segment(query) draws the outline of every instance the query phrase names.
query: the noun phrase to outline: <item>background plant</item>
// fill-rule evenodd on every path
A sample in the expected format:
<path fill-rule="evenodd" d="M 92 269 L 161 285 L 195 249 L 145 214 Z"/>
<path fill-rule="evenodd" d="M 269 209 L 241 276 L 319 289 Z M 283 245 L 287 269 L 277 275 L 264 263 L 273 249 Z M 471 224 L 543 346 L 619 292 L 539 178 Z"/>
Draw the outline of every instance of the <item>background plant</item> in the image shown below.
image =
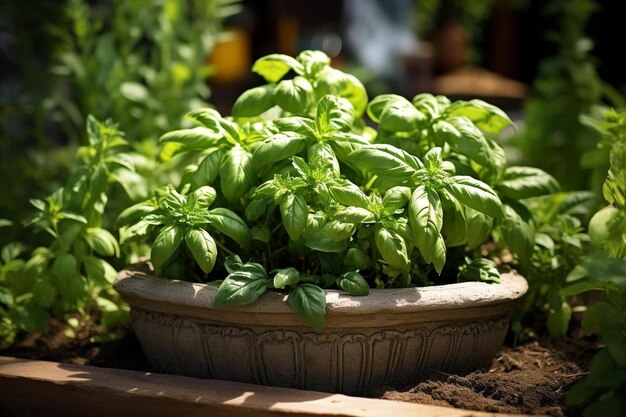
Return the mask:
<path fill-rule="evenodd" d="M 42 245 L 34 249 L 26 260 L 18 259 L 21 247 L 13 243 L 5 246 L 3 256 L 2 323 L 9 344 L 19 331 L 35 332 L 43 329 L 51 317 L 63 318 L 74 312 L 85 318 L 96 312 L 106 338 L 123 326 L 128 324 L 128 310 L 112 287 L 112 283 L 118 273 L 109 261 L 120 258 L 120 249 L 116 239 L 107 229 L 105 213 L 113 182 L 128 188 L 130 197 L 145 196 L 146 189 L 141 187 L 141 181 L 128 182 L 129 173 L 134 173 L 133 159 L 127 153 L 130 147 L 116 128 L 110 121 L 102 123 L 90 116 L 87 128 L 88 145 L 80 148 L 79 152 L 83 164 L 74 170 L 64 187 L 60 188 L 44 200 L 34 199 L 30 202 L 37 210 L 27 223 L 38 230 L 45 231 L 52 239 L 48 245 Z"/>
<path fill-rule="evenodd" d="M 76 146 L 83 144 L 87 115 L 91 114 L 102 120 L 110 117 L 117 122 L 137 151 L 152 160 L 157 156 L 154 141 L 170 126 L 178 124 L 182 116 L 190 110 L 205 105 L 210 92 L 206 84 L 206 79 L 211 70 L 206 60 L 221 29 L 222 20 L 239 9 L 233 0 L 192 0 L 184 1 L 158 0 L 102 1 L 66 0 L 50 6 L 45 2 L 5 2 L 2 7 L 2 22 L 7 32 L 16 36 L 10 52 L 16 66 L 14 86 L 1 97 L 3 106 L 0 136 L 2 177 L 11 179 L 16 171 L 24 173 L 19 187 L 8 181 L 4 184 L 0 207 L 6 217 L 16 221 L 27 208 L 23 203 L 30 197 L 24 190 L 32 190 L 34 195 L 48 194 L 62 184 L 74 165 L 73 154 Z M 14 225 L 6 234 L 16 238 L 19 229 Z"/>
<path fill-rule="evenodd" d="M 618 416 L 626 413 L 626 404 L 624 394 L 626 390 L 626 303 L 626 127 L 626 111 L 605 110 L 602 118 L 595 121 L 594 125 L 611 145 L 609 156 L 610 167 L 602 189 L 606 201 L 609 205 L 596 212 L 589 223 L 589 234 L 594 250 L 583 262 L 578 282 L 580 292 L 591 289 L 603 289 L 603 297 L 601 301 L 590 306 L 582 322 L 585 331 L 598 333 L 605 347 L 594 357 L 590 366 L 590 374 L 571 389 L 567 397 L 567 402 L 574 405 L 587 404 L 583 416 Z"/>
<path fill-rule="evenodd" d="M 114 220 L 123 208 L 146 197 L 157 186 L 179 176 L 175 168 L 166 163 L 156 165 L 157 151 L 155 140 L 169 124 L 177 123 L 190 108 L 204 102 L 209 93 L 205 80 L 211 69 L 205 62 L 225 17 L 237 11 L 236 1 L 137 1 L 89 2 L 70 0 L 49 7 L 43 2 L 29 3 L 10 2 L 2 4 L 3 29 L 16 36 L 11 53 L 17 74 L 11 88 L 3 91 L 0 154 L 3 183 L 0 207 L 4 217 L 10 218 L 0 239 L 4 246 L 1 311 L 3 334 L 10 345 L 19 332 L 43 330 L 51 316 L 75 324 L 77 316 L 99 322 L 104 338 L 112 336 L 127 319 L 127 310 L 110 286 L 116 270 L 146 253 L 140 243 L 129 244 L 121 254 L 113 233 Z M 32 200 L 38 212 L 31 224 L 40 230 L 47 231 L 51 241 L 39 234 L 24 233 L 19 220 L 32 209 L 25 207 L 29 195 L 41 195 L 55 190 L 49 198 Z M 114 116 L 130 134 L 125 139 L 112 123 L 99 123 L 89 112 L 102 117 Z M 22 243 L 12 243 L 18 235 Z M 13 180 L 19 171 L 20 181 Z"/>
<path fill-rule="evenodd" d="M 600 189 L 607 167 L 607 155 L 595 147 L 602 136 L 580 121 L 580 116 L 589 113 L 592 107 L 606 98 L 618 104 L 621 99 L 600 78 L 592 55 L 593 41 L 586 36 L 585 28 L 591 16 L 598 9 L 598 4 L 591 0 L 579 0 L 571 1 L 555 0 L 546 5 L 546 14 L 558 17 L 558 29 L 547 34 L 548 39 L 555 44 L 556 52 L 553 56 L 542 61 L 534 85 L 533 97 L 525 104 L 525 126 L 516 142 L 527 160 L 553 174 L 566 190 Z M 584 154 L 583 164 L 579 164 Z"/>

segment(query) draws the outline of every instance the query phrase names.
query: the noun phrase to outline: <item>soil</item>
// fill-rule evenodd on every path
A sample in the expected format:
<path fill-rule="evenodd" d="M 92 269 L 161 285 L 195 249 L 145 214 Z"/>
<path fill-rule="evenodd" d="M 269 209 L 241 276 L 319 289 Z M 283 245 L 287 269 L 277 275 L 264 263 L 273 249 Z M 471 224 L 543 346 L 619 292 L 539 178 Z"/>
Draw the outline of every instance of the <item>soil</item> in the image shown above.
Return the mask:
<path fill-rule="evenodd" d="M 555 340 L 544 338 L 524 343 L 516 347 L 506 346 L 496 355 L 489 369 L 476 372 L 463 376 L 433 373 L 420 383 L 405 387 L 382 388 L 372 393 L 372 397 L 474 410 L 478 411 L 576 417 L 582 415 L 582 409 L 567 409 L 563 404 L 565 393 L 571 385 L 585 375 L 590 361 L 597 350 L 597 343 L 595 339 L 579 336 L 571 337 Z M 101 344 L 90 341 L 91 335 L 95 329 L 85 326 L 72 339 L 66 336 L 67 325 L 54 320 L 45 334 L 31 334 L 9 349 L 0 351 L 0 355 L 77 364 L 143 371 L 155 371 L 144 355 L 136 338 L 132 333 L 120 339 Z"/>
<path fill-rule="evenodd" d="M 425 380 L 416 385 L 397 389 L 382 389 L 374 393 L 376 397 L 395 400 L 489 412 L 550 415 L 548 416 L 582 416 L 582 409 L 565 408 L 564 404 L 565 394 L 570 386 L 586 374 L 590 360 L 597 351 L 597 344 L 592 338 L 568 338 L 553 340 L 547 338 L 529 342 L 516 347 L 505 346 L 495 357 L 489 369 L 462 376 L 433 373 Z"/>

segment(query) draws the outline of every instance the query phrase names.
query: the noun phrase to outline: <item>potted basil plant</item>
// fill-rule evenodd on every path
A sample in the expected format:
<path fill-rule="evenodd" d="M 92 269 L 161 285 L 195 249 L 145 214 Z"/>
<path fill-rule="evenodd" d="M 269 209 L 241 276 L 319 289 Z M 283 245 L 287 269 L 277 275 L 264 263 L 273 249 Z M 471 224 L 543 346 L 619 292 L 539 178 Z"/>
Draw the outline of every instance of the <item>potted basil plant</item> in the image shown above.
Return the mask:
<path fill-rule="evenodd" d="M 464 373 L 486 365 L 503 342 L 510 308 L 528 289 L 525 280 L 513 271 L 504 271 L 485 254 L 506 248 L 522 263 L 530 258 L 534 241 L 533 224 L 523 199 L 557 191 L 556 181 L 538 168 L 509 167 L 496 135 L 512 122 L 502 110 L 479 100 L 451 102 L 447 97 L 419 94 L 410 101 L 394 94 L 379 96 L 370 101 L 362 84 L 355 77 L 331 67 L 329 57 L 319 51 L 304 51 L 295 58 L 275 53 L 257 60 L 252 69 L 268 83 L 242 93 L 228 117 L 212 109 L 200 109 L 187 114 L 194 127 L 169 132 L 161 138 L 164 157 L 184 157 L 192 161 L 181 174 L 180 184 L 160 189 L 151 199 L 126 209 L 118 219 L 122 244 L 142 239 L 151 243 L 150 262 L 121 272 L 115 286 L 132 308 L 134 328 L 150 360 L 163 372 L 335 392 L 362 393 L 377 385 L 397 383 L 418 377 L 427 369 Z"/>

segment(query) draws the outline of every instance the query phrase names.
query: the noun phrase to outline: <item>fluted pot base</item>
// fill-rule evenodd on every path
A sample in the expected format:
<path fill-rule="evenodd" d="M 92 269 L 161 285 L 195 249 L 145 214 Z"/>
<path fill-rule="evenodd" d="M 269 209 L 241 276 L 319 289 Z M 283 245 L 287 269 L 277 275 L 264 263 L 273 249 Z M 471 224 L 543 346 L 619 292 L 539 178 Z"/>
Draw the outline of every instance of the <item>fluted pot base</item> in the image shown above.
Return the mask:
<path fill-rule="evenodd" d="M 297 317 L 285 302 L 285 294 L 273 292 L 264 294 L 255 304 L 221 309 L 211 307 L 217 288 L 207 285 L 161 279 L 144 272 L 127 270 L 121 273 L 115 285 L 122 296 L 131 306 L 134 330 L 149 360 L 161 371 L 181 375 L 350 394 L 364 394 L 376 386 L 397 384 L 416 380 L 427 371 L 434 370 L 449 373 L 465 373 L 487 366 L 502 344 L 508 327 L 508 315 L 512 306 L 527 290 L 526 281 L 516 273 L 503 274 L 502 284 L 468 283 L 411 289 L 373 290 L 367 297 L 351 297 L 339 291 L 327 291 L 326 331 L 316 333 Z"/>

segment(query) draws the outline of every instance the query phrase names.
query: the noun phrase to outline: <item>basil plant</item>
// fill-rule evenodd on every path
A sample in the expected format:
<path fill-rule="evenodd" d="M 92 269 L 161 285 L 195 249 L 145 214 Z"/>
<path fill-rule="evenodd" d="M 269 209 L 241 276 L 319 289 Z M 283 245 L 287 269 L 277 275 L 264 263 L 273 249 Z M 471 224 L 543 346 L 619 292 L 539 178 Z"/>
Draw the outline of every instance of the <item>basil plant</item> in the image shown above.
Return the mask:
<path fill-rule="evenodd" d="M 353 76 L 331 67 L 329 57 L 318 51 L 306 51 L 294 58 L 276 53 L 257 60 L 252 69 L 268 83 L 245 92 L 236 100 L 230 117 L 211 109 L 199 109 L 186 116 L 192 126 L 162 135 L 163 157 L 186 158 L 190 161 L 177 187 L 162 189 L 151 199 L 126 209 L 118 219 L 122 244 L 147 237 L 152 243 L 151 260 L 157 274 L 167 277 L 213 282 L 220 287 L 213 305 L 220 307 L 251 303 L 269 289 L 288 293 L 287 302 L 314 330 L 324 330 L 325 288 L 336 288 L 352 295 L 367 295 L 370 288 L 406 287 L 473 280 L 498 283 L 500 275 L 496 264 L 483 256 L 496 248 L 511 251 L 522 264 L 530 259 L 534 243 L 534 227 L 524 199 L 555 192 L 559 186 L 553 178 L 537 168 L 509 167 L 496 135 L 512 122 L 503 111 L 480 100 L 450 102 L 446 97 L 419 94 L 411 101 L 396 95 L 381 95 L 370 101 L 362 84 Z"/>

